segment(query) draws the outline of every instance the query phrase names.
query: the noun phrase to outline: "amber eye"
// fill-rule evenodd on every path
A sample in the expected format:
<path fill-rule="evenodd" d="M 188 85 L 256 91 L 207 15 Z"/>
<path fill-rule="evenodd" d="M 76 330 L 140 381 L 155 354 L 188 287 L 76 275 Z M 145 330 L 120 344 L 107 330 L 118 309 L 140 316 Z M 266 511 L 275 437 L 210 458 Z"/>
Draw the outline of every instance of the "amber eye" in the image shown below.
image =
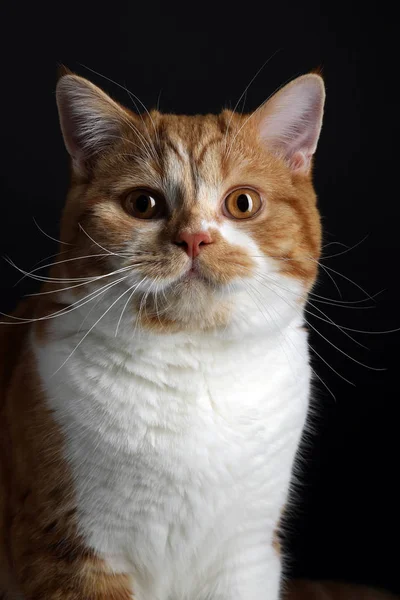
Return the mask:
<path fill-rule="evenodd" d="M 227 216 L 237 219 L 246 219 L 255 215 L 261 209 L 261 199 L 259 194 L 254 190 L 246 188 L 241 188 L 230 193 L 226 198 L 224 204 L 224 209 Z"/>
<path fill-rule="evenodd" d="M 165 208 L 165 204 L 162 198 L 161 198 L 154 193 L 143 189 L 138 189 L 130 192 L 125 198 L 123 202 L 124 207 L 127 212 L 134 217 L 140 219 L 152 219 L 159 218 L 163 215 Z"/>

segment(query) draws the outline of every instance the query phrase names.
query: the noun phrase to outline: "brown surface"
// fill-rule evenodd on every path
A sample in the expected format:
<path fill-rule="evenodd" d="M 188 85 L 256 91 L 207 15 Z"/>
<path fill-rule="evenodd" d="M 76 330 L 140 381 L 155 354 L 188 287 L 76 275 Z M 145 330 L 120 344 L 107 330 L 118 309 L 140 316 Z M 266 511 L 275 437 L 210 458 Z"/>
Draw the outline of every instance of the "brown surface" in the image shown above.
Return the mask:
<path fill-rule="evenodd" d="M 283 600 L 399 600 L 399 598 L 387 592 L 378 590 L 372 588 L 342 583 L 330 582 L 321 582 L 301 581 L 299 580 L 288 583 L 286 594 L 285 593 Z"/>

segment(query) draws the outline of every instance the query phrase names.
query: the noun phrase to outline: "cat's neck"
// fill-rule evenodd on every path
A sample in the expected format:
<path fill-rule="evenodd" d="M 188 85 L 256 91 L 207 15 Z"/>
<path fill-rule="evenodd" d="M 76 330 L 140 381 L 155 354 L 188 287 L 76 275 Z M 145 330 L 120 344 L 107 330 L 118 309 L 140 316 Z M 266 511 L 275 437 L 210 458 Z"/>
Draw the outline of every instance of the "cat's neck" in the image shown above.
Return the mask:
<path fill-rule="evenodd" d="M 290 354 L 303 324 L 303 311 L 300 306 L 294 307 L 292 302 L 279 301 L 279 297 L 272 294 L 270 303 L 265 308 L 249 300 L 247 306 L 242 298 L 238 308 L 234 307 L 229 324 L 225 326 L 197 330 L 193 327 L 171 330 L 161 326 L 153 330 L 138 325 L 137 316 L 118 300 L 122 290 L 111 290 L 108 294 L 90 302 L 76 302 L 76 298 L 66 293 L 59 295 L 58 300 L 62 307 L 60 316 L 39 322 L 41 327 L 45 325 L 46 333 L 41 342 L 57 354 L 61 352 L 58 362 L 60 366 L 74 357 L 89 363 L 94 359 L 93 354 L 97 354 L 106 367 L 107 362 L 122 364 L 141 357 L 145 360 L 153 360 L 155 364 L 167 366 L 175 356 L 179 363 L 195 369 L 202 363 L 231 361 L 242 360 L 243 355 L 250 352 L 258 363 L 258 357 L 270 355 L 282 350 Z M 58 313 L 54 304 L 52 313 Z M 303 330 L 300 337 L 307 337 Z"/>

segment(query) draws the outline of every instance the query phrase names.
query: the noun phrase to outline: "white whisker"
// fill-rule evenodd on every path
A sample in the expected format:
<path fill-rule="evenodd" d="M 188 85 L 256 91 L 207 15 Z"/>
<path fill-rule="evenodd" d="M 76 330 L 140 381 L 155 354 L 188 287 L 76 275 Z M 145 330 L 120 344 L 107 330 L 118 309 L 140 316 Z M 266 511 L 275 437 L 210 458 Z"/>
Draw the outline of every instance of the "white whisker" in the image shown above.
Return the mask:
<path fill-rule="evenodd" d="M 262 309 L 265 308 L 270 319 L 278 328 L 280 335 L 283 339 L 283 340 L 287 342 L 287 340 L 282 330 L 276 321 L 274 320 L 267 307 L 262 304 L 260 304 L 261 308 L 260 307 L 261 314 L 264 314 Z M 280 346 L 286 357 L 291 371 L 292 371 L 293 378 L 296 380 L 298 379 L 294 371 L 293 370 L 291 362 L 287 353 L 281 342 L 280 338 L 279 337 L 279 342 Z M 248 286 L 255 292 L 259 292 L 255 287 L 250 284 L 250 282 L 247 282 Z M 259 294 L 262 299 L 262 295 L 259 293 Z"/>
<path fill-rule="evenodd" d="M 333 366 L 329 363 L 310 345 L 309 346 L 310 350 L 316 354 L 320 360 L 322 360 L 324 364 L 338 376 L 338 377 L 352 386 L 355 387 L 355 383 L 351 381 L 338 372 Z"/>
<path fill-rule="evenodd" d="M 343 255 L 349 252 L 362 244 L 369 237 L 369 233 L 368 233 L 358 242 L 351 247 L 347 247 L 346 250 L 330 255 L 321 257 L 320 261 L 321 260 L 330 259 L 339 256 Z"/>
<path fill-rule="evenodd" d="M 106 290 L 115 285 L 128 278 L 129 274 L 113 282 L 110 282 L 98 290 L 96 290 L 88 294 L 82 299 L 80 299 L 68 306 L 48 315 L 42 317 L 26 319 L 26 318 L 17 317 L 14 315 L 10 315 L 0 312 L 1 315 L 7 318 L 14 319 L 17 323 L 7 321 L 5 322 L 0 322 L 0 324 L 21 324 L 49 320 L 69 313 L 83 306 L 97 297 Z"/>
<path fill-rule="evenodd" d="M 77 281 L 85 281 L 90 282 L 94 277 L 88 278 L 84 277 L 76 278 L 60 278 L 50 277 L 44 276 L 34 275 L 26 271 L 19 267 L 8 257 L 4 256 L 4 260 L 18 271 L 28 277 L 35 280 L 45 282 L 60 282 L 69 283 Z"/>
<path fill-rule="evenodd" d="M 336 402 L 336 398 L 334 394 L 328 386 L 319 375 L 311 365 L 310 364 L 310 368 L 313 373 L 324 386 L 330 394 Z M 284 336 L 283 332 L 282 331 L 282 335 L 287 344 L 288 343 L 290 342 L 294 350 L 301 356 L 299 350 L 294 343 L 289 337 Z M 280 316 L 278 312 L 275 307 L 273 307 L 276 313 L 277 313 L 278 317 Z M 326 362 L 322 357 L 320 358 L 325 362 Z M 259 291 L 259 295 L 262 297 L 260 293 Z M 349 383 L 351 383 L 350 380 Z"/>
<path fill-rule="evenodd" d="M 368 299 L 373 300 L 373 297 L 367 292 L 358 284 L 343 274 L 325 265 L 324 270 L 326 269 L 338 275 L 344 279 L 349 282 L 363 292 L 368 298 Z M 318 261 L 314 261 L 317 262 L 319 265 Z"/>
<path fill-rule="evenodd" d="M 86 333 L 81 339 L 57 370 L 53 373 L 52 377 L 63 367 L 72 356 L 78 348 L 95 327 L 113 307 L 117 302 L 131 290 L 131 288 L 126 289 L 106 310 L 96 321 L 94 324 Z"/>
<path fill-rule="evenodd" d="M 58 265 L 59 265 L 71 262 L 92 258 L 97 258 L 101 257 L 108 256 L 108 254 L 95 254 L 93 255 L 86 255 L 82 256 L 74 257 L 67 259 L 46 264 L 36 268 L 29 272 L 29 274 L 32 274 L 38 271 Z"/>
<path fill-rule="evenodd" d="M 306 302 L 323 315 L 323 317 L 316 315 L 308 309 L 304 308 L 305 312 L 322 321 L 336 327 L 347 337 L 355 343 L 363 348 L 368 349 L 366 346 L 354 338 L 344 330 L 341 325 L 340 325 L 335 322 L 318 307 L 314 305 L 310 299 L 303 295 L 299 295 L 287 288 L 281 285 L 276 283 L 273 279 L 268 278 L 267 276 L 263 276 L 258 273 L 257 272 L 257 276 L 262 277 L 262 279 L 269 279 L 271 283 L 283 291 L 287 292 L 296 297 L 300 297 Z M 273 291 L 267 284 L 266 287 L 272 291 Z M 266 284 L 261 283 L 262 286 Z"/>
<path fill-rule="evenodd" d="M 134 294 L 138 288 L 147 278 L 148 277 L 144 277 L 139 283 L 135 284 L 128 289 L 133 289 L 132 293 L 129 296 L 121 312 L 117 325 L 115 332 L 115 337 L 117 336 L 120 324 L 123 317 L 123 315 L 126 309 Z"/>
<path fill-rule="evenodd" d="M 337 283 L 333 277 L 329 272 L 324 265 L 323 265 L 318 261 L 319 266 L 323 269 L 326 274 L 330 279 L 336 288 L 341 299 L 343 299 L 343 297 L 340 289 Z"/>
<path fill-rule="evenodd" d="M 243 91 L 239 98 L 234 107 L 228 123 L 227 128 L 225 135 L 224 142 L 225 148 L 226 150 L 227 140 L 233 115 L 236 111 L 237 107 L 238 107 L 240 102 L 247 92 L 255 80 L 264 68 L 275 56 L 281 49 L 278 49 L 267 59 L 257 71 Z"/>
<path fill-rule="evenodd" d="M 385 368 L 380 368 L 372 367 L 361 362 L 356 359 L 347 353 L 337 346 L 327 338 L 306 319 L 293 303 L 289 302 L 287 299 L 280 295 L 277 291 L 272 288 L 269 289 L 278 296 L 300 315 L 303 316 L 305 321 L 318 335 L 339 352 L 357 364 L 367 369 L 375 371 L 385 371 Z"/>
<path fill-rule="evenodd" d="M 62 292 L 82 286 L 86 285 L 89 283 L 93 283 L 101 279 L 123 272 L 133 269 L 131 266 L 127 266 L 120 269 L 118 269 L 110 273 L 105 274 L 100 276 L 98 276 L 88 282 L 87 281 L 63 288 L 59 288 L 55 290 L 49 290 L 49 291 L 27 294 L 27 297 L 36 296 L 41 296 L 49 294 L 53 294 L 58 292 Z"/>
<path fill-rule="evenodd" d="M 119 256 L 117 257 L 125 258 L 124 255 L 111 251 L 100 244 L 91 237 L 86 231 L 81 224 L 82 223 L 78 223 L 78 225 L 80 229 L 92 242 L 109 255 Z"/>
<path fill-rule="evenodd" d="M 68 250 L 61 251 L 48 256 L 46 258 L 42 259 L 33 265 L 33 269 L 34 268 L 40 265 L 50 259 L 70 252 L 69 248 Z M 14 288 L 16 286 L 28 276 L 24 275 L 14 284 Z"/>
<path fill-rule="evenodd" d="M 51 236 L 44 231 L 40 226 L 36 220 L 35 217 L 32 217 L 34 222 L 36 226 L 42 234 L 51 240 L 56 242 L 60 244 L 72 246 L 74 244 L 67 243 L 69 242 L 62 241 Z"/>

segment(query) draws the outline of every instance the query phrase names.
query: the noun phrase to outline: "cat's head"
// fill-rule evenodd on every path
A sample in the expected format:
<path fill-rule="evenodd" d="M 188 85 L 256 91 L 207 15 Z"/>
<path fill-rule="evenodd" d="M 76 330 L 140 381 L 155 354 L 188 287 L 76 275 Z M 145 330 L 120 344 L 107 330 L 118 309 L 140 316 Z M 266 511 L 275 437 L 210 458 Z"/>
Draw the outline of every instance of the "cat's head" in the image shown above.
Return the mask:
<path fill-rule="evenodd" d="M 72 257 L 93 257 L 65 262 L 62 270 L 70 277 L 98 277 L 98 288 L 123 277 L 117 288 L 121 295 L 120 305 L 142 326 L 162 330 L 226 328 L 232 319 L 251 318 L 278 306 L 299 310 L 315 280 L 320 249 L 320 222 L 311 177 L 312 161 L 320 132 L 325 94 L 322 78 L 315 74 L 302 76 L 280 90 L 252 114 L 243 115 L 227 110 L 218 115 L 176 116 L 155 111 L 138 114 L 121 106 L 90 82 L 69 73 L 58 80 L 57 95 L 61 126 L 66 146 L 72 160 L 72 182 L 62 222 L 62 238 Z"/>

